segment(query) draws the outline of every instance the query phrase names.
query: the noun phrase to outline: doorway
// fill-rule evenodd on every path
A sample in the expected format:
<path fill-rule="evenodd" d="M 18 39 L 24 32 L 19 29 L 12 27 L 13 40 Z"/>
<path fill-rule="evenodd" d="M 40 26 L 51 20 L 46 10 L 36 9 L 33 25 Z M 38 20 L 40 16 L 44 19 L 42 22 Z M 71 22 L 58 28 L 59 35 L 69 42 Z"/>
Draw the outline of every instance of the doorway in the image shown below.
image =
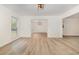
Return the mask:
<path fill-rule="evenodd" d="M 31 30 L 32 32 L 32 36 L 33 38 L 40 37 L 44 36 L 47 37 L 48 27 L 48 20 L 46 19 L 34 19 L 31 21 L 31 26 L 32 30 Z"/>
<path fill-rule="evenodd" d="M 69 17 L 68 17 L 63 20 L 64 26 L 63 31 L 64 29 L 63 36 L 64 36 L 77 37 L 75 36 L 79 37 L 79 14 L 74 14 L 76 15 L 73 15 Z"/>

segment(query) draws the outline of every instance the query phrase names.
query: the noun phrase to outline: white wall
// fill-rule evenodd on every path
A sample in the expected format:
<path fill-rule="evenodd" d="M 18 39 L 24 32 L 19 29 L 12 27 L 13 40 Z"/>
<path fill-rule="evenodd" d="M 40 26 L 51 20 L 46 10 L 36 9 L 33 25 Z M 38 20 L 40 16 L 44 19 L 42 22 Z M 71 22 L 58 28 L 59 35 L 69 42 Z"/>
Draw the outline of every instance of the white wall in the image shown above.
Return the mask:
<path fill-rule="evenodd" d="M 0 6 L 0 47 L 1 47 L 6 44 L 14 40 L 15 39 L 11 39 L 11 16 L 16 16 L 16 14 L 8 9 L 1 5 Z"/>
<path fill-rule="evenodd" d="M 18 32 L 18 37 L 31 37 L 31 21 L 32 17 L 28 17 L 24 16 L 24 18 L 22 15 L 20 18 L 19 16 L 18 25 L 18 30 L 17 34 Z"/>
<path fill-rule="evenodd" d="M 79 36 L 79 18 L 66 18 L 68 19 L 64 19 L 64 35 L 77 36 Z"/>
<path fill-rule="evenodd" d="M 48 17 L 48 37 L 51 37 L 62 38 L 63 33 L 62 32 L 62 19 L 59 17 L 55 16 L 53 17 Z"/>
<path fill-rule="evenodd" d="M 48 19 L 35 19 L 31 21 L 31 22 L 32 30 L 31 28 L 32 32 L 47 32 L 48 30 Z"/>
<path fill-rule="evenodd" d="M 48 37 L 54 37 L 58 38 L 62 37 L 62 18 L 61 20 L 59 16 L 21 16 L 18 23 L 19 27 L 18 25 L 18 37 L 31 37 L 31 20 L 36 19 L 48 19 Z M 40 28 L 40 30 L 41 30 L 41 29 Z"/>

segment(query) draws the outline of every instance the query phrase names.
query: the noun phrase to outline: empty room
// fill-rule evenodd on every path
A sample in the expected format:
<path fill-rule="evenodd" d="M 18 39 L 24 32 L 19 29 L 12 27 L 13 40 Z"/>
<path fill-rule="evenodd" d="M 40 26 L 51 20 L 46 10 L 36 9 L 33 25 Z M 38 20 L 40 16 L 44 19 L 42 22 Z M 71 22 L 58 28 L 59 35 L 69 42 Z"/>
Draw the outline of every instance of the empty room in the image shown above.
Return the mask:
<path fill-rule="evenodd" d="M 0 4 L 0 55 L 78 55 L 79 53 L 79 44 L 78 46 L 79 42 L 79 5 L 77 4 Z"/>

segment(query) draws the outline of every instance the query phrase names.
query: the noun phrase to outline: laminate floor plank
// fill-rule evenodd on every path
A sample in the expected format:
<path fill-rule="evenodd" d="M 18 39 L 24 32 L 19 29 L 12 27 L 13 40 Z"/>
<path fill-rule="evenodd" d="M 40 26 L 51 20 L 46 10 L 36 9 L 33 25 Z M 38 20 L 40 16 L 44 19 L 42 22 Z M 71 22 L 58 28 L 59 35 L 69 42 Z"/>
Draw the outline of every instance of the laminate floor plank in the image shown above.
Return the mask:
<path fill-rule="evenodd" d="M 0 55 L 78 55 L 79 53 L 79 37 L 69 37 L 59 38 L 61 39 L 57 38 L 59 39 L 55 38 L 47 38 L 47 33 L 33 33 L 32 36 L 32 38 L 20 38 L 16 40 L 9 44 L 5 45 L 5 46 L 0 48 Z"/>

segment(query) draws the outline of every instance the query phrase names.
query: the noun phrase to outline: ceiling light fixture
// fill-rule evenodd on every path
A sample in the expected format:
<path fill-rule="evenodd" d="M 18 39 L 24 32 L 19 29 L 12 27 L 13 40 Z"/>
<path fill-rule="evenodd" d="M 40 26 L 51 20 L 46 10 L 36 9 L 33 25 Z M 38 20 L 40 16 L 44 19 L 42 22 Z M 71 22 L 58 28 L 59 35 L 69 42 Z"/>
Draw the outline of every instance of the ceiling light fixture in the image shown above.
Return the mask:
<path fill-rule="evenodd" d="M 44 4 L 38 4 L 36 5 L 38 10 L 43 9 L 44 9 Z"/>

